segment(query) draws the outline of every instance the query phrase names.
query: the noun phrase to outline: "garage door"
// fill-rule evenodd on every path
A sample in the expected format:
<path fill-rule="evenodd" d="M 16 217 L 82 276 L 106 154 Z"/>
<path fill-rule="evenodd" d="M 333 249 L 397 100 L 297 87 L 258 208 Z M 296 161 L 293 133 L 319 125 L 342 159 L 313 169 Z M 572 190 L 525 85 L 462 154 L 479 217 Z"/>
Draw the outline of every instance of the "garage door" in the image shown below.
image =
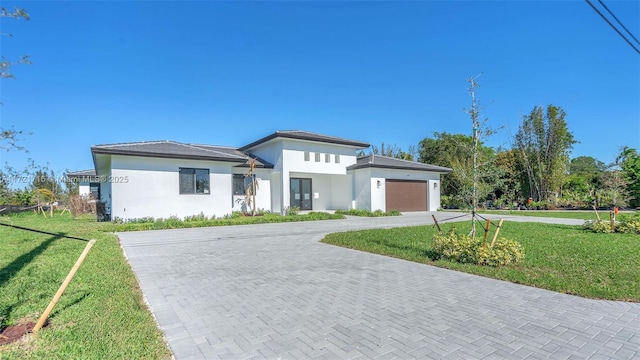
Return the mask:
<path fill-rule="evenodd" d="M 386 179 L 386 210 L 413 211 L 427 211 L 427 181 L 414 181 L 400 180 Z"/>

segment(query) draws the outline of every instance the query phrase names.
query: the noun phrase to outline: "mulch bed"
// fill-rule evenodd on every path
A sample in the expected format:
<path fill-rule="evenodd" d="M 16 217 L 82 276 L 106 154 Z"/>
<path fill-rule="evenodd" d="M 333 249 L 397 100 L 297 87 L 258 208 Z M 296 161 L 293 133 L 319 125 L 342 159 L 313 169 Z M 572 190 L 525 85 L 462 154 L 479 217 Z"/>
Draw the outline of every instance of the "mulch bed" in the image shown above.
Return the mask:
<path fill-rule="evenodd" d="M 28 333 L 32 330 L 35 325 L 35 322 L 26 322 L 18 324 L 9 326 L 4 329 L 0 333 L 0 345 L 5 345 L 11 343 L 20 339 L 24 335 Z"/>

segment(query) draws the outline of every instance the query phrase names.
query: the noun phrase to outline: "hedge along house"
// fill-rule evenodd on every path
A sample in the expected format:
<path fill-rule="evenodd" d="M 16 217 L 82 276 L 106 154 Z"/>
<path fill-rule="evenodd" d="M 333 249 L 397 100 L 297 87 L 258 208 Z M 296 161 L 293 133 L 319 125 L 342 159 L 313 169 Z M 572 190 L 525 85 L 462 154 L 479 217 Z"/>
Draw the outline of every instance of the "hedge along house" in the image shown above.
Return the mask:
<path fill-rule="evenodd" d="M 202 213 L 208 216 L 222 216 L 231 212 L 245 210 L 244 197 L 247 181 L 245 177 L 251 160 L 255 159 L 256 167 L 254 173 L 259 185 L 256 196 L 256 208 L 283 214 L 289 208 L 318 211 L 357 208 L 366 210 L 435 211 L 440 207 L 440 174 L 451 172 L 448 168 L 374 155 L 356 157 L 358 151 L 369 147 L 368 143 L 302 131 L 279 131 L 240 148 L 182 143 L 171 141 L 156 141 L 99 145 L 91 147 L 96 173 L 100 182 L 100 199 L 105 203 L 107 213 L 113 218 L 131 219 L 145 217 L 159 218 L 172 216 L 183 217 Z"/>

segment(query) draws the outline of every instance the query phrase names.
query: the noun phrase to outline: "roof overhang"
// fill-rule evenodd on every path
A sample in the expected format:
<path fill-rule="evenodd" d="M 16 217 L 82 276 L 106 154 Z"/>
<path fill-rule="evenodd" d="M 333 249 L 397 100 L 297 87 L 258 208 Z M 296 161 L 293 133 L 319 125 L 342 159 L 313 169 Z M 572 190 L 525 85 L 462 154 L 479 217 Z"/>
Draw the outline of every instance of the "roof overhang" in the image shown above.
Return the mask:
<path fill-rule="evenodd" d="M 298 133 L 276 132 L 274 133 L 255 141 L 238 149 L 238 150 L 243 151 L 250 149 L 262 144 L 278 138 L 300 140 L 322 143 L 327 143 L 352 147 L 359 149 L 369 148 L 370 144 L 363 142 L 349 140 L 329 137 L 323 138 L 319 138 L 310 134 Z"/>

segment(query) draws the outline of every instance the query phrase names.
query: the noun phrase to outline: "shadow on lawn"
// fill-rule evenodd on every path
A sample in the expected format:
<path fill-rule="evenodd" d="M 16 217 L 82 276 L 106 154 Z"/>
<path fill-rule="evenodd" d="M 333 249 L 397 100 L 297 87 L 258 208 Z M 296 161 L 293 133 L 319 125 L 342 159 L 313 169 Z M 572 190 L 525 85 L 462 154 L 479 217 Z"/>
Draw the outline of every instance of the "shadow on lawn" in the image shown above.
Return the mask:
<path fill-rule="evenodd" d="M 53 311 L 49 317 L 48 321 L 49 321 L 54 318 L 60 313 L 65 310 L 80 303 L 81 302 L 91 294 L 84 291 L 81 296 L 67 304 L 62 307 L 58 307 L 55 311 Z M 67 295 L 71 297 L 71 294 Z"/>
<path fill-rule="evenodd" d="M 403 251 L 409 251 L 420 257 L 425 257 L 432 261 L 435 261 L 439 259 L 438 255 L 434 251 L 430 249 L 425 249 L 417 248 L 412 246 L 404 245 L 399 245 L 395 243 L 387 241 L 381 240 L 370 240 L 371 242 L 390 248 L 397 249 Z"/>
<path fill-rule="evenodd" d="M 22 268 L 31 262 L 36 257 L 43 252 L 56 240 L 61 238 L 65 234 L 60 234 L 59 236 L 55 236 L 51 237 L 44 241 L 39 245 L 30 251 L 20 256 L 6 266 L 0 269 L 0 287 L 10 280 L 12 276 L 19 272 Z"/>

